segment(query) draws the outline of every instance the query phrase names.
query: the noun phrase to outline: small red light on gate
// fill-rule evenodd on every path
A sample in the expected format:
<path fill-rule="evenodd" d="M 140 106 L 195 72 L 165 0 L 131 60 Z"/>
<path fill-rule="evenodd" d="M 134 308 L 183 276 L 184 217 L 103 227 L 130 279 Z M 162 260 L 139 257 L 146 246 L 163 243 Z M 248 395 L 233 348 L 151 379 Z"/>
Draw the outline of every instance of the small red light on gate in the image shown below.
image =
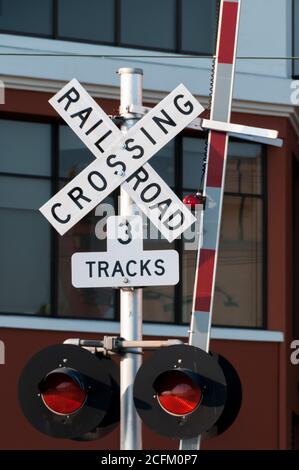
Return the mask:
<path fill-rule="evenodd" d="M 157 399 L 161 407 L 166 411 L 171 414 L 180 416 L 192 413 L 200 404 L 202 397 L 202 391 L 198 384 L 195 383 L 189 375 L 182 371 L 176 370 L 171 371 L 166 371 L 158 376 L 154 383 L 154 387 Z"/>
<path fill-rule="evenodd" d="M 191 209 L 195 209 L 196 205 L 198 205 L 200 202 L 196 195 L 192 194 L 189 194 L 183 198 L 183 201 L 185 205 L 190 205 Z"/>
<path fill-rule="evenodd" d="M 76 412 L 82 407 L 86 399 L 86 393 L 84 386 L 77 373 L 69 369 L 66 371 L 54 371 L 50 373 L 45 377 L 40 386 L 41 396 L 45 405 L 52 411 L 59 414 L 66 415 Z"/>
<path fill-rule="evenodd" d="M 192 194 L 186 195 L 183 199 L 183 203 L 190 206 L 191 210 L 195 210 L 196 206 L 199 205 L 205 205 L 205 198 L 202 193 L 203 192 L 197 192 L 196 194 Z"/>

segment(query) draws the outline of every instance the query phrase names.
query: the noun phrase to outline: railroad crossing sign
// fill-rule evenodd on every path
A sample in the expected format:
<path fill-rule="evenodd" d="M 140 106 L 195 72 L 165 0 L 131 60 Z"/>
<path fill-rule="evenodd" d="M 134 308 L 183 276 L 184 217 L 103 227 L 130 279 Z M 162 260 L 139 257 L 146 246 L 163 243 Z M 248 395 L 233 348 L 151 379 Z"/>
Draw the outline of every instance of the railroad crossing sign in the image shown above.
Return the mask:
<path fill-rule="evenodd" d="M 196 220 L 190 211 L 178 198 L 154 170 L 146 162 L 201 113 L 205 110 L 184 85 L 179 85 L 132 128 L 124 135 L 77 81 L 73 79 L 50 100 L 51 104 L 98 159 L 92 163 L 45 204 L 39 209 L 61 236 L 121 184 L 135 202 L 158 228 L 170 243 L 181 234 Z"/>
<path fill-rule="evenodd" d="M 75 253 L 72 257 L 72 282 L 73 286 L 78 288 L 99 287 L 125 287 L 163 285 L 173 285 L 178 283 L 179 279 L 179 260 L 178 253 L 174 250 L 143 250 L 143 225 L 141 216 L 112 216 L 107 219 L 107 252 L 85 253 Z"/>
<path fill-rule="evenodd" d="M 129 112 L 147 114 L 124 135 L 102 109 L 90 96 L 77 80 L 73 79 L 48 101 L 92 152 L 98 158 L 39 209 L 61 236 L 65 233 L 115 189 L 121 185 L 133 200 L 169 242 L 177 238 L 196 221 L 195 217 L 150 165 L 146 163 L 149 159 L 186 127 L 199 130 L 212 130 L 251 140 L 261 141 L 279 146 L 282 140 L 276 139 L 277 131 L 233 124 L 225 122 L 196 118 L 204 109 L 191 93 L 181 84 L 152 109 L 133 106 Z"/>

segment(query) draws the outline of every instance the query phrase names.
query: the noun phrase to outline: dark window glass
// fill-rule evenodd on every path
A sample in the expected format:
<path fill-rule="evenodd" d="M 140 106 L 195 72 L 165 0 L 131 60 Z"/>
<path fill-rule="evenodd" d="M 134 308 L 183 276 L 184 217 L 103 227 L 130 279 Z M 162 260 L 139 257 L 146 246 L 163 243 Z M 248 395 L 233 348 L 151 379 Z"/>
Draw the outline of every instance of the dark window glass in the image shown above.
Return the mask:
<path fill-rule="evenodd" d="M 50 181 L 27 178 L 0 176 L 0 216 L 1 220 L 0 241 L 0 312 L 5 313 L 50 314 L 50 229 L 49 225 L 37 209 L 51 196 Z"/>
<path fill-rule="evenodd" d="M 42 176 L 51 176 L 51 125 L 20 121 L 4 120 L 0 120 L 0 137 L 1 147 L 0 172 L 4 172 L 18 174 Z"/>
<path fill-rule="evenodd" d="M 174 322 L 175 314 L 175 286 L 150 286 L 143 289 L 143 317 L 145 321 L 162 322 Z M 149 224 L 150 228 L 151 239 L 144 239 L 144 250 L 160 250 L 175 249 L 175 243 L 170 243 L 164 239 L 159 239 L 161 238 L 158 231 L 154 228 L 152 224 Z M 146 219 L 144 221 L 146 224 Z"/>
<path fill-rule="evenodd" d="M 229 145 L 229 156 L 227 164 L 225 187 L 226 192 L 239 193 L 244 193 L 261 195 L 262 189 L 262 174 L 260 153 L 261 151 L 260 146 L 248 143 L 235 142 Z"/>
<path fill-rule="evenodd" d="M 216 6 L 217 0 L 182 0 L 182 16 L 181 21 L 182 35 L 182 39 L 181 49 L 185 51 L 206 54 L 212 54 L 215 46 L 216 24 L 214 20 L 216 13 Z"/>
<path fill-rule="evenodd" d="M 81 141 L 75 134 L 68 126 L 62 125 L 64 126 L 59 126 L 59 178 L 72 178 L 79 173 L 95 159 L 95 158 L 90 151 Z"/>
<path fill-rule="evenodd" d="M 176 48 L 176 0 L 153 0 L 149 1 L 141 0 L 122 0 L 121 5 L 121 43 L 134 46 L 144 46 L 149 48 L 153 48 L 175 50 Z"/>
<path fill-rule="evenodd" d="M 53 21 L 52 16 L 52 0 L 1 0 L 0 5 L 0 30 L 11 32 L 30 33 L 40 35 L 50 35 L 53 33 L 52 28 Z"/>
<path fill-rule="evenodd" d="M 260 198 L 241 196 L 226 196 L 222 218 L 221 235 L 218 266 L 216 278 L 216 287 L 214 305 L 214 324 L 248 327 L 261 327 L 263 323 L 262 300 L 262 287 L 263 283 L 262 276 L 262 202 Z"/>
<path fill-rule="evenodd" d="M 58 35 L 61 37 L 87 40 L 99 42 L 114 42 L 114 17 L 115 11 L 114 0 L 59 0 L 58 5 Z"/>
<path fill-rule="evenodd" d="M 51 308 L 51 279 L 50 226 L 37 209 L 51 196 L 51 126 L 47 124 L 32 123 L 12 120 L 0 120 L 1 157 L 0 162 L 0 215 L 1 219 L 0 242 L 0 313 L 50 314 Z"/>
<path fill-rule="evenodd" d="M 205 139 L 191 138 L 183 138 L 183 188 L 188 189 L 197 189 L 200 183 L 202 172 L 202 168 L 204 157 L 206 145 Z"/>
<path fill-rule="evenodd" d="M 173 187 L 175 183 L 175 140 L 172 140 L 156 154 L 154 156 L 150 161 L 150 164 L 169 186 Z"/>

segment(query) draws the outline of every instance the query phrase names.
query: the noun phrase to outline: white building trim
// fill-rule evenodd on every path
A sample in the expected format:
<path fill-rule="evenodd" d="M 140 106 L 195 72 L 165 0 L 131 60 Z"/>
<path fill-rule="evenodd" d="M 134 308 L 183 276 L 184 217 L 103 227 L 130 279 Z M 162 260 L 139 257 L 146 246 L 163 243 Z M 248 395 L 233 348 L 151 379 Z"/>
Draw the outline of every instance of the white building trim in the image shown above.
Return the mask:
<path fill-rule="evenodd" d="M 73 319 L 51 318 L 30 316 L 12 315 L 0 315 L 0 328 L 55 331 L 73 332 L 101 334 L 119 334 L 120 328 L 119 322 L 104 320 L 89 320 Z M 257 329 L 212 327 L 211 339 L 226 340 L 267 342 L 284 342 L 284 332 Z M 159 323 L 145 323 L 143 326 L 143 334 L 149 336 L 158 336 L 170 338 L 174 337 L 187 338 L 188 334 L 188 325 L 174 325 Z"/>

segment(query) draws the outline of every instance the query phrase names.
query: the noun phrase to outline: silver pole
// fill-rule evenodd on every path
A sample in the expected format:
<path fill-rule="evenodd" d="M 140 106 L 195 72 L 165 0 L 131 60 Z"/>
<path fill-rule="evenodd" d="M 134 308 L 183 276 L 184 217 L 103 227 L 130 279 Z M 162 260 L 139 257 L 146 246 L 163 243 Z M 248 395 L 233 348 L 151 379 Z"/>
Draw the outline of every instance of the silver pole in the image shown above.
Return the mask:
<path fill-rule="evenodd" d="M 121 357 L 120 372 L 120 380 L 121 396 L 120 400 L 121 414 L 120 426 L 121 430 L 120 437 L 120 446 L 121 450 L 142 450 L 142 436 L 141 421 L 135 409 L 133 398 L 133 386 L 136 374 L 142 362 L 141 349 L 135 349 L 136 353 L 126 353 Z M 128 341 L 136 340 L 139 341 L 142 339 L 142 289 L 134 288 L 125 289 L 121 289 L 120 300 L 120 336 Z M 139 117 L 128 112 L 129 106 L 134 105 L 142 106 L 142 84 L 143 70 L 134 68 L 120 68 L 118 72 L 120 76 L 120 115 L 124 117 L 125 121 L 121 128 L 122 132 L 126 133 L 128 129 L 134 125 Z M 139 212 L 136 206 L 126 192 L 121 187 L 120 211 L 120 215 L 134 215 Z"/>

